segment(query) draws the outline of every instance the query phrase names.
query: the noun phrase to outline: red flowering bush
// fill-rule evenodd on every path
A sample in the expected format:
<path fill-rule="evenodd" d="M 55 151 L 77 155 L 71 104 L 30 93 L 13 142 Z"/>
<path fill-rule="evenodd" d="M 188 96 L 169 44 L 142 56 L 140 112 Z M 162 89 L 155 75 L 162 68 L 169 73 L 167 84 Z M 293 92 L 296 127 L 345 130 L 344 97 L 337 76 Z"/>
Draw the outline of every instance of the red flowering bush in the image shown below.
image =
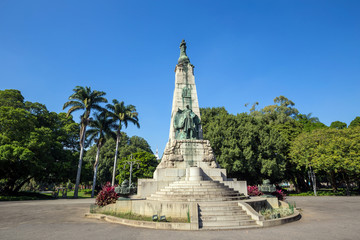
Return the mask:
<path fill-rule="evenodd" d="M 282 201 L 286 199 L 286 194 L 280 189 L 272 193 L 272 195 L 277 197 L 279 199 L 277 200 L 282 200 Z"/>
<path fill-rule="evenodd" d="M 247 191 L 249 196 L 259 196 L 264 194 L 260 191 L 259 191 L 257 186 L 247 186 Z"/>
<path fill-rule="evenodd" d="M 105 206 L 112 203 L 115 203 L 118 197 L 117 193 L 115 191 L 115 186 L 111 186 L 110 182 L 107 182 L 102 188 L 102 189 L 99 193 L 96 198 L 95 204 L 99 206 Z"/>

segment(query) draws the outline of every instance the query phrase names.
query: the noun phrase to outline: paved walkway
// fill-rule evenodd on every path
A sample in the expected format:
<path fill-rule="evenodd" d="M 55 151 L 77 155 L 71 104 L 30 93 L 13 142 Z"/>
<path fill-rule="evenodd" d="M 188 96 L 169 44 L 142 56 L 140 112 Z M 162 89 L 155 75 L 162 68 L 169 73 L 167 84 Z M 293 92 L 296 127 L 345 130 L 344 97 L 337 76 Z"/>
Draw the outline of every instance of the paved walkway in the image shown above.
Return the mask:
<path fill-rule="evenodd" d="M 95 239 L 108 240 L 112 239 L 116 240 L 127 239 L 135 240 L 139 239 L 150 240 L 188 240 L 193 239 L 222 240 L 233 239 L 239 240 L 243 239 L 250 240 L 254 239 L 259 240 L 291 240 L 304 239 L 309 240 L 313 239 L 320 240 L 350 240 L 360 239 L 360 197 L 290 197 L 289 201 L 296 201 L 298 207 L 302 208 L 302 219 L 296 222 L 274 227 L 261 229 L 217 231 L 174 231 L 137 228 L 120 225 L 83 217 L 85 212 L 89 211 L 89 206 L 95 199 L 86 199 L 68 200 L 64 199 L 54 200 L 12 202 L 0 202 L 0 240 L 36 240 L 40 239 L 73 240 L 88 240 Z"/>

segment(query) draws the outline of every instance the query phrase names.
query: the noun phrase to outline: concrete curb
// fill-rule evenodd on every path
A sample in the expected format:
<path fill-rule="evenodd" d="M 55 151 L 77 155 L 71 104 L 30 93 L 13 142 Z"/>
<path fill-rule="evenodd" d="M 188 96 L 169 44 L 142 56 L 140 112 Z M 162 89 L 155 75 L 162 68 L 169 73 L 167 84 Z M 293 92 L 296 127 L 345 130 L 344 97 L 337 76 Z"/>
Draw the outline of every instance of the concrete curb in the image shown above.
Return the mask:
<path fill-rule="evenodd" d="M 301 217 L 301 216 L 300 212 L 294 209 L 294 214 L 293 214 L 289 216 L 277 219 L 267 220 L 265 220 L 260 223 L 262 226 L 263 227 L 269 227 L 281 225 L 287 223 L 288 223 L 299 220 Z"/>
<path fill-rule="evenodd" d="M 103 214 L 98 214 L 86 213 L 84 217 L 97 219 L 100 220 L 104 220 L 108 222 L 121 224 L 130 226 L 148 228 L 156 229 L 177 230 L 198 230 L 198 226 L 194 226 L 199 224 L 186 223 L 182 223 L 162 222 L 156 222 L 144 221 L 125 219 L 112 216 L 110 216 Z"/>
<path fill-rule="evenodd" d="M 120 218 L 103 214 L 98 214 L 86 213 L 84 217 L 91 218 L 100 220 L 104 220 L 108 222 L 121 224 L 129 226 L 138 227 L 157 229 L 172 230 L 203 230 L 198 228 L 198 223 L 182 223 L 160 222 L 154 222 L 144 221 L 125 219 Z M 255 228 L 259 228 L 276 226 L 295 221 L 300 219 L 301 215 L 298 211 L 294 209 L 294 213 L 293 215 L 278 219 L 266 220 L 261 221 L 257 220 L 258 226 Z M 247 229 L 245 226 L 240 229 Z M 254 228 L 254 226 L 250 226 L 252 227 L 247 228 Z M 231 230 L 230 228 L 225 230 Z"/>

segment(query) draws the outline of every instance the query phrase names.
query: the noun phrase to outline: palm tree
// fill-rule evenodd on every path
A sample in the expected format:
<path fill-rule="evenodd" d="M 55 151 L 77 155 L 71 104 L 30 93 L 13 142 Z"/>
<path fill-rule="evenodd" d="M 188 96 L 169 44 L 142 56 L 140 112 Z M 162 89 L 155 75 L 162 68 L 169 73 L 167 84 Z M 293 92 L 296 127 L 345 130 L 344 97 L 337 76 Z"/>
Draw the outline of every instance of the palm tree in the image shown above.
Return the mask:
<path fill-rule="evenodd" d="M 99 156 L 101 147 L 105 144 L 107 138 L 109 137 L 116 138 L 116 134 L 112 130 L 116 128 L 116 126 L 111 118 L 109 118 L 109 115 L 107 111 L 104 111 L 99 114 L 94 115 L 95 119 L 88 124 L 90 128 L 87 132 L 87 136 L 89 137 L 88 142 L 88 143 L 95 142 L 97 147 L 97 151 L 94 166 L 94 173 L 92 191 L 91 197 L 94 197 L 94 191 L 96 184 L 97 171 L 99 162 Z"/>
<path fill-rule="evenodd" d="M 76 86 L 73 90 L 75 92 L 69 97 L 69 101 L 64 104 L 63 109 L 70 107 L 67 113 L 67 116 L 76 111 L 80 110 L 84 110 L 84 112 L 81 116 L 80 129 L 80 154 L 77 172 L 76 181 L 74 192 L 74 198 L 78 198 L 78 191 L 80 180 L 81 171 L 83 155 L 84 151 L 85 138 L 86 128 L 90 120 L 90 114 L 92 109 L 101 111 L 103 108 L 98 104 L 103 103 L 107 103 L 107 99 L 103 97 L 106 93 L 101 91 L 91 91 L 91 88 L 89 87 Z"/>
<path fill-rule="evenodd" d="M 112 104 L 107 104 L 106 106 L 109 110 L 112 118 L 115 123 L 118 123 L 117 127 L 116 136 L 117 134 L 116 144 L 116 148 L 114 160 L 114 164 L 112 180 L 112 185 L 114 185 L 115 179 L 116 169 L 118 150 L 118 145 L 120 141 L 121 132 L 122 126 L 123 125 L 124 125 L 126 129 L 129 121 L 135 125 L 139 128 L 140 128 L 140 126 L 138 118 L 138 114 L 136 111 L 136 107 L 132 105 L 125 105 L 123 101 L 121 102 L 115 99 L 113 99 Z"/>

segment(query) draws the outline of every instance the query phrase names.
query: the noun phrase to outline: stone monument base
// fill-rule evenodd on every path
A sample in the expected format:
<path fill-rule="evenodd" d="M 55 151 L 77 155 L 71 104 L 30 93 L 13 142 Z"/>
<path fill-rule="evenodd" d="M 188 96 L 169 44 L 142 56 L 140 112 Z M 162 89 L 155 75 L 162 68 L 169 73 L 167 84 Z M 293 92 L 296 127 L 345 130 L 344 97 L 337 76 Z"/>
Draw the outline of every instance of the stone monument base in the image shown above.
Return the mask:
<path fill-rule="evenodd" d="M 216 168 L 210 168 L 204 169 L 196 167 L 185 168 L 187 169 L 171 168 L 163 168 L 165 169 L 158 168 L 154 173 L 154 179 L 138 179 L 138 190 L 137 195 L 142 198 L 148 197 L 152 194 L 164 188 L 175 181 L 188 180 L 191 178 L 195 178 L 199 177 L 203 180 L 208 181 L 218 181 L 235 190 L 247 196 L 247 185 L 246 181 L 239 181 L 234 178 L 227 178 L 226 173 L 226 169 Z M 193 176 L 192 172 L 195 173 L 195 172 L 200 176 Z"/>

